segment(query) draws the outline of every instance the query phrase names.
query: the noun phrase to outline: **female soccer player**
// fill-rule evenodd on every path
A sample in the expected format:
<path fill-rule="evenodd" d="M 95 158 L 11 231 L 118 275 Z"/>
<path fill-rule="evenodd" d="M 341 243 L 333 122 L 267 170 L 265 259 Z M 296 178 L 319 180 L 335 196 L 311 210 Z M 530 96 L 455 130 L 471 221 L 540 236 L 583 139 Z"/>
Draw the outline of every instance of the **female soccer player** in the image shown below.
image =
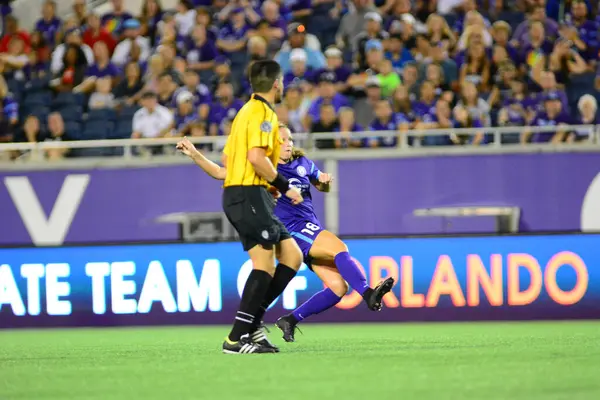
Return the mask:
<path fill-rule="evenodd" d="M 303 253 L 306 264 L 323 281 L 327 288 L 317 293 L 291 313 L 279 319 L 275 324 L 282 330 L 284 341 L 293 342 L 297 324 L 308 317 L 322 312 L 336 305 L 348 291 L 348 282 L 352 288 L 361 294 L 370 310 L 377 311 L 381 310 L 381 298 L 390 291 L 394 284 L 394 279 L 390 277 L 382 281 L 374 288 L 370 288 L 363 273 L 349 254 L 347 246 L 333 233 L 323 229 L 314 211 L 310 189 L 311 184 L 321 191 L 328 192 L 333 177 L 318 170 L 314 163 L 305 156 L 302 150 L 293 148 L 293 142 L 290 130 L 286 125 L 279 125 L 279 132 L 282 142 L 280 158 L 277 169 L 291 184 L 299 189 L 304 199 L 302 203 L 295 205 L 287 198 L 274 191 L 274 196 L 278 198 L 275 213 L 297 242 Z M 226 169 L 211 161 L 198 151 L 188 139 L 185 138 L 178 143 L 177 148 L 196 162 L 207 174 L 216 179 L 223 180 L 226 174 Z M 275 299 L 265 299 L 264 312 Z"/>

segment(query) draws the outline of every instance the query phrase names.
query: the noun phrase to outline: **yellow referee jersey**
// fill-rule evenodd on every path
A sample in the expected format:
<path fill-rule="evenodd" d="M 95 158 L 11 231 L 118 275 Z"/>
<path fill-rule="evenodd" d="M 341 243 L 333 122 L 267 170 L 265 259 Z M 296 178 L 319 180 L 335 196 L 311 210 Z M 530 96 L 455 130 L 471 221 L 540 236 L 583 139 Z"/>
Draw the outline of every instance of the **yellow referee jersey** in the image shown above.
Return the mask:
<path fill-rule="evenodd" d="M 279 160 L 281 145 L 281 140 L 279 136 L 278 118 L 271 104 L 260 96 L 253 94 L 251 98 L 239 111 L 233 121 L 230 134 L 225 145 L 224 152 L 227 156 L 227 174 L 224 183 L 224 187 L 233 186 L 268 186 L 268 181 L 257 175 L 252 165 L 247 158 L 248 150 L 255 147 L 265 148 L 267 156 L 276 168 Z"/>

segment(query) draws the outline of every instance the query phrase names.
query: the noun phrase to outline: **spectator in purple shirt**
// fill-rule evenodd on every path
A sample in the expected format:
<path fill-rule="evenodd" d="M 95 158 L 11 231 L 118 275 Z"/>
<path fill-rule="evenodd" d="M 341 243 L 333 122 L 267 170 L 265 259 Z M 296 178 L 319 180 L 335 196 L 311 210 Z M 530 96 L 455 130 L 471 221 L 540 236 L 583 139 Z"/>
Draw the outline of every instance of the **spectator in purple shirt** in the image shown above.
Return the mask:
<path fill-rule="evenodd" d="M 456 129 L 465 129 L 482 128 L 483 126 L 482 122 L 476 118 L 473 118 L 467 109 L 463 107 L 455 107 L 454 112 L 454 120 L 453 127 Z M 478 131 L 474 134 L 459 134 L 451 133 L 450 138 L 455 145 L 463 145 L 470 144 L 476 146 L 486 143 L 483 132 Z"/>
<path fill-rule="evenodd" d="M 179 93 L 186 92 L 190 93 L 193 97 L 193 104 L 199 115 L 202 120 L 207 120 L 212 100 L 211 92 L 208 87 L 200 82 L 199 76 L 197 72 L 191 69 L 187 69 L 184 74 L 184 85 L 176 90 L 175 97 L 179 96 Z M 173 104 L 173 108 L 177 105 Z"/>
<path fill-rule="evenodd" d="M 217 48 L 214 43 L 208 40 L 206 28 L 202 25 L 197 25 L 193 28 L 191 36 L 188 40 L 186 45 L 187 51 L 186 59 L 188 64 L 188 67 L 196 71 L 203 71 L 212 69 L 214 65 L 214 61 L 218 54 Z"/>
<path fill-rule="evenodd" d="M 337 113 L 341 107 L 348 106 L 349 104 L 345 96 L 336 92 L 334 84 L 335 80 L 335 75 L 331 72 L 322 72 L 318 78 L 318 89 L 319 97 L 313 100 L 306 116 L 305 126 L 310 127 L 313 123 L 318 121 L 320 117 L 320 108 L 322 103 L 326 102 L 331 104 Z"/>
<path fill-rule="evenodd" d="M 163 17 L 163 10 L 159 0 L 145 0 L 142 7 L 142 11 L 140 17 L 141 22 L 143 27 L 142 34 L 151 38 L 151 42 L 152 46 L 156 46 L 156 42 L 158 25 L 161 21 Z"/>
<path fill-rule="evenodd" d="M 331 46 L 325 51 L 325 55 L 327 63 L 326 67 L 316 72 L 315 76 L 319 76 L 323 72 L 333 72 L 335 76 L 335 83 L 336 91 L 343 94 L 348 88 L 347 81 L 352 72 L 348 66 L 344 64 L 343 55 L 341 51 L 337 47 Z"/>
<path fill-rule="evenodd" d="M 543 24 L 538 21 L 534 21 L 530 25 L 528 41 L 520 46 L 521 52 L 522 72 L 526 74 L 531 87 L 535 87 L 535 82 L 538 78 L 539 74 L 543 68 L 548 62 L 553 49 L 553 44 L 546 38 Z"/>
<path fill-rule="evenodd" d="M 506 51 L 509 57 L 513 63 L 517 63 L 519 58 L 519 51 L 513 44 L 509 42 L 510 39 L 511 29 L 510 25 L 505 21 L 498 21 L 493 24 L 492 29 L 492 35 L 495 45 L 503 47 Z"/>
<path fill-rule="evenodd" d="M 558 87 L 555 75 L 552 71 L 545 71 L 540 74 L 540 86 L 542 91 L 531 97 L 531 106 L 537 111 L 544 111 L 544 100 L 550 95 L 556 95 L 560 98 L 562 109 L 566 112 L 568 112 L 568 100 L 566 92 Z"/>
<path fill-rule="evenodd" d="M 220 30 L 217 42 L 217 47 L 225 54 L 231 57 L 234 53 L 240 55 L 245 53 L 248 32 L 250 28 L 246 21 L 243 7 L 239 7 L 232 10 L 229 17 L 229 22 L 224 25 Z"/>
<path fill-rule="evenodd" d="M 88 77 L 93 77 L 100 78 L 108 76 L 115 80 L 120 74 L 119 68 L 111 62 L 108 48 L 105 42 L 96 42 L 93 49 L 95 62 L 87 68 L 86 75 Z"/>
<path fill-rule="evenodd" d="M 380 99 L 375 106 L 375 118 L 371 123 L 368 128 L 369 131 L 374 131 L 387 132 L 386 136 L 374 137 L 367 137 L 363 139 L 363 147 L 369 147 L 373 148 L 378 147 L 396 147 L 398 144 L 398 139 L 396 133 L 398 130 L 398 125 L 394 117 L 392 107 L 390 103 L 387 99 Z"/>
<path fill-rule="evenodd" d="M 430 123 L 435 122 L 436 109 L 436 105 L 435 86 L 430 82 L 426 81 L 421 84 L 420 91 L 420 99 L 412 105 L 418 122 L 423 123 Z"/>
<path fill-rule="evenodd" d="M 210 125 L 209 131 L 211 136 L 222 135 L 223 133 L 223 128 L 222 124 L 225 119 L 232 120 L 243 105 L 242 101 L 234 98 L 234 92 L 232 84 L 229 82 L 221 82 L 218 86 L 215 94 L 217 99 L 213 102 L 210 109 L 209 121 Z"/>
<path fill-rule="evenodd" d="M 267 42 L 268 53 L 272 56 L 280 49 L 286 34 L 287 24 L 284 18 L 280 13 L 280 6 L 274 0 L 265 0 L 259 10 L 262 18 L 249 33 L 249 36 L 262 36 Z"/>
<path fill-rule="evenodd" d="M 117 37 L 122 33 L 122 26 L 125 21 L 134 17 L 124 9 L 124 0 L 111 0 L 113 10 L 110 12 L 102 16 L 101 20 L 102 22 L 102 26 L 110 33 Z"/>
<path fill-rule="evenodd" d="M 194 102 L 194 94 L 184 90 L 178 93 L 174 98 L 176 105 L 176 110 L 174 114 L 174 127 L 178 136 L 190 135 L 191 125 L 198 120 L 198 115 L 195 111 Z"/>
<path fill-rule="evenodd" d="M 56 17 L 56 5 L 55 1 L 49 0 L 43 4 L 42 11 L 42 18 L 38 20 L 35 26 L 35 30 L 41 33 L 46 42 L 52 47 L 58 42 L 58 37 L 62 23 L 60 19 Z"/>
<path fill-rule="evenodd" d="M 544 111 L 538 112 L 530 126 L 541 127 L 556 127 L 551 131 L 533 133 L 528 131 L 523 132 L 521 139 L 522 144 L 530 142 L 534 143 L 550 143 L 555 144 L 563 142 L 566 138 L 567 133 L 564 127 L 570 123 L 570 119 L 568 115 L 562 108 L 560 97 L 555 93 L 549 93 L 544 100 Z"/>
<path fill-rule="evenodd" d="M 313 71 L 306 66 L 307 58 L 306 53 L 304 49 L 293 49 L 290 54 L 291 71 L 284 74 L 284 87 L 293 84 L 300 85 L 305 93 L 311 90 L 311 84 L 313 80 Z"/>
<path fill-rule="evenodd" d="M 540 22 L 543 26 L 547 40 L 552 41 L 558 36 L 559 27 L 556 21 L 546 17 L 546 14 L 544 6 L 540 5 L 534 8 L 528 16 L 526 20 L 521 23 L 516 29 L 513 35 L 512 39 L 514 46 L 522 46 L 530 42 L 530 25 L 534 22 Z"/>
<path fill-rule="evenodd" d="M 591 61 L 597 60 L 598 42 L 598 28 L 597 23 L 588 19 L 588 7 L 584 0 L 574 0 L 571 5 L 570 21 L 568 21 L 568 25 L 560 30 L 561 35 L 570 40 L 584 59 Z"/>

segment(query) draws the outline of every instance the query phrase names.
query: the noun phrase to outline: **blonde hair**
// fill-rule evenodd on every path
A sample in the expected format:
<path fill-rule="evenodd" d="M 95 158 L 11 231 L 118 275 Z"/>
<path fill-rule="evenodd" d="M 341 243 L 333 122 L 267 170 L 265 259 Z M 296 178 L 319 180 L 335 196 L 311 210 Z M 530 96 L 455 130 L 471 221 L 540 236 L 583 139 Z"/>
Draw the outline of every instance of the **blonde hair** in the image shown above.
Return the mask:
<path fill-rule="evenodd" d="M 293 160 L 306 156 L 306 153 L 304 149 L 300 148 L 293 147 L 292 152 L 291 159 Z M 291 134 L 291 130 L 288 125 L 281 123 L 280 122 L 278 126 L 280 130 L 283 129 L 288 129 Z"/>

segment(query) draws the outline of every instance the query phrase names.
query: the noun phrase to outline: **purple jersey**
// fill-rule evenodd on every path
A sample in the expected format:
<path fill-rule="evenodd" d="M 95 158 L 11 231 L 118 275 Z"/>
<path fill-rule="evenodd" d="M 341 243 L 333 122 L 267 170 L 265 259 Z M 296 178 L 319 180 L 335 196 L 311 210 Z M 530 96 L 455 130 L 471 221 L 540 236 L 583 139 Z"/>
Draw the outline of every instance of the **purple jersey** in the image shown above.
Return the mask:
<path fill-rule="evenodd" d="M 314 74 L 312 69 L 308 68 L 302 75 L 297 75 L 293 73 L 295 72 L 290 71 L 284 74 L 284 87 L 287 87 L 291 85 L 300 84 L 304 82 L 310 83 L 314 81 Z"/>
<path fill-rule="evenodd" d="M 189 64 L 200 62 L 208 62 L 214 60 L 218 55 L 218 51 L 214 43 L 207 41 L 201 46 L 196 45 L 192 40 L 186 45 L 187 51 L 186 59 Z"/>
<path fill-rule="evenodd" d="M 331 100 L 327 100 L 322 97 L 315 98 L 311 104 L 308 111 L 308 115 L 311 117 L 313 122 L 318 122 L 320 119 L 320 108 L 324 101 L 328 101 L 331 103 L 337 113 L 342 107 L 349 106 L 349 103 L 345 96 L 338 93 L 337 92 Z"/>
<path fill-rule="evenodd" d="M 237 113 L 242 107 L 244 104 L 241 100 L 237 99 L 232 99 L 232 102 L 228 105 L 223 105 L 220 101 L 213 102 L 210 109 L 209 117 L 209 122 L 216 125 L 221 126 L 222 122 L 226 119 L 233 120 Z M 219 134 L 223 134 L 222 130 L 219 128 Z"/>
<path fill-rule="evenodd" d="M 54 47 L 56 40 L 56 33 L 60 30 L 62 23 L 59 18 L 54 17 L 49 22 L 42 18 L 42 19 L 38 20 L 35 26 L 35 30 L 41 33 L 43 37 L 50 46 Z"/>
<path fill-rule="evenodd" d="M 558 115 L 551 118 L 546 112 L 542 112 L 537 114 L 531 124 L 531 126 L 544 127 L 555 127 L 561 124 L 569 125 L 570 119 L 568 115 L 564 113 Z M 551 141 L 556 132 L 557 131 L 538 132 L 533 134 L 532 143 L 547 143 Z"/>
<path fill-rule="evenodd" d="M 274 210 L 275 214 L 296 241 L 306 259 L 309 255 L 310 249 L 315 239 L 323 229 L 319 220 L 314 211 L 310 189 L 312 182 L 317 180 L 321 172 L 312 161 L 305 157 L 300 157 L 284 164 L 278 164 L 277 170 L 289 181 L 290 185 L 300 189 L 304 200 L 303 202 L 297 205 L 292 204 L 289 198 L 283 194 L 278 200 Z"/>
<path fill-rule="evenodd" d="M 370 147 L 373 143 L 377 143 L 378 147 L 397 147 L 397 138 L 395 134 L 392 134 L 384 136 L 363 138 L 363 147 Z M 376 118 L 376 119 L 372 121 L 368 128 L 369 131 L 384 131 L 388 132 L 393 131 L 397 131 L 398 127 L 396 120 L 393 114 L 390 119 L 386 122 L 384 122 Z"/>
<path fill-rule="evenodd" d="M 203 104 L 212 104 L 212 97 L 210 91 L 207 86 L 203 84 L 199 84 L 195 89 L 191 89 L 185 86 L 178 88 L 175 92 L 173 97 L 173 101 L 171 107 L 176 108 L 178 103 L 176 102 L 178 95 L 182 92 L 190 92 L 194 96 L 193 103 L 196 108 Z"/>
<path fill-rule="evenodd" d="M 428 123 L 437 122 L 436 113 L 436 101 L 434 100 L 431 104 L 427 104 L 421 101 L 413 103 L 413 109 L 417 117 L 421 122 Z"/>
<path fill-rule="evenodd" d="M 275 209 L 275 214 L 286 227 L 291 226 L 300 222 L 311 222 L 317 225 L 321 225 L 314 211 L 310 189 L 312 181 L 316 181 L 321 173 L 313 161 L 305 157 L 300 157 L 284 164 L 278 164 L 277 170 L 289 181 L 290 185 L 300 189 L 304 201 L 297 205 L 292 204 L 291 200 L 284 195 L 278 199 Z"/>
<path fill-rule="evenodd" d="M 119 68 L 113 64 L 109 62 L 105 67 L 101 67 L 97 64 L 92 65 L 87 68 L 85 73 L 86 77 L 95 77 L 100 78 L 107 77 L 115 78 L 120 75 Z"/>

